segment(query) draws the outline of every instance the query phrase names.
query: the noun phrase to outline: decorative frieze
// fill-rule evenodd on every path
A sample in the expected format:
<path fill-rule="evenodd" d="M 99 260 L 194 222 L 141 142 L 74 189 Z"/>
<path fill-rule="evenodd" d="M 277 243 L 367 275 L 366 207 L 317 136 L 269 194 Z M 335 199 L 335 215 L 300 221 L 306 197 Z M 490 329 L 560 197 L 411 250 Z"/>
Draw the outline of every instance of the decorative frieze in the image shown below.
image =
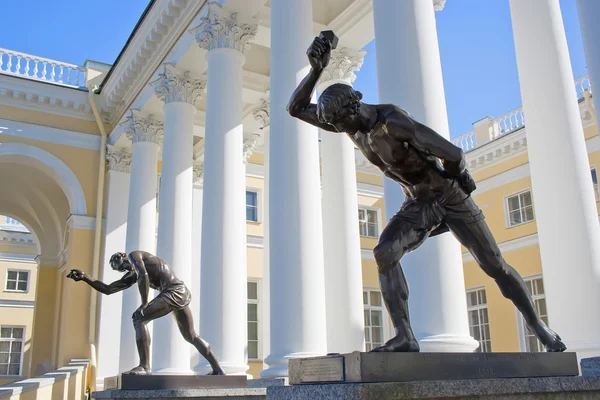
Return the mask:
<path fill-rule="evenodd" d="M 256 35 L 258 28 L 258 23 L 254 20 L 243 18 L 237 13 L 232 13 L 222 8 L 220 4 L 212 2 L 207 5 L 207 15 L 201 18 L 201 24 L 190 31 L 195 37 L 199 47 L 208 51 L 224 48 L 234 49 L 243 53 L 250 48 L 250 42 Z"/>
<path fill-rule="evenodd" d="M 162 121 L 156 120 L 153 115 L 144 115 L 138 110 L 131 110 L 129 115 L 123 124 L 125 125 L 125 133 L 132 143 L 144 141 L 155 143 L 162 146 L 162 144 L 164 133 L 163 125 Z"/>
<path fill-rule="evenodd" d="M 324 70 L 319 80 L 318 84 L 321 84 L 332 81 L 344 81 L 351 85 L 355 80 L 357 76 L 353 73 L 360 69 L 367 51 L 361 50 L 356 50 L 343 47 L 345 48 L 336 49 L 331 52 L 331 56 L 329 64 Z"/>
<path fill-rule="evenodd" d="M 203 162 L 199 162 L 196 164 L 194 164 L 193 169 L 193 182 L 195 185 L 199 185 L 203 183 L 204 169 L 204 164 Z"/>
<path fill-rule="evenodd" d="M 109 170 L 130 173 L 130 169 L 132 160 L 132 155 L 127 149 L 123 148 L 116 147 L 110 144 L 107 144 L 106 158 L 108 162 Z"/>
<path fill-rule="evenodd" d="M 159 79 L 151 83 L 155 90 L 156 95 L 167 104 L 173 102 L 184 102 L 194 105 L 205 91 L 207 85 L 206 80 L 193 77 L 189 71 L 181 72 L 171 63 L 164 63 L 163 72 L 159 74 Z"/>
<path fill-rule="evenodd" d="M 252 113 L 254 118 L 258 121 L 261 126 L 260 129 L 264 129 L 270 126 L 270 98 L 266 99 L 261 99 L 260 104 L 253 109 Z"/>

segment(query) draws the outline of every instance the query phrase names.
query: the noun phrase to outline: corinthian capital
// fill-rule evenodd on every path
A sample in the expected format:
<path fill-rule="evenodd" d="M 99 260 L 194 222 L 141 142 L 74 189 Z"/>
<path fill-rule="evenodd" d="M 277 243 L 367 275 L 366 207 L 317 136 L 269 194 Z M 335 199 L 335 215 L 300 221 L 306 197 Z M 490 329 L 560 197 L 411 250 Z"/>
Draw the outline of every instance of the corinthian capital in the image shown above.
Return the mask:
<path fill-rule="evenodd" d="M 116 147 L 110 144 L 107 144 L 106 158 L 108 162 L 109 170 L 129 173 L 132 159 L 132 155 L 127 149 L 121 148 Z"/>
<path fill-rule="evenodd" d="M 203 161 L 193 165 L 193 183 L 197 185 L 198 185 L 202 184 L 203 180 L 204 172 L 204 165 Z"/>
<path fill-rule="evenodd" d="M 254 108 L 252 112 L 253 116 L 260 124 L 262 130 L 270 125 L 270 99 L 261 99 L 259 105 Z"/>
<path fill-rule="evenodd" d="M 434 9 L 435 11 L 439 11 L 443 10 L 446 0 L 433 0 Z"/>
<path fill-rule="evenodd" d="M 124 123 L 125 125 L 125 133 L 132 143 L 144 141 L 155 143 L 159 145 L 162 145 L 164 131 L 162 122 L 155 119 L 153 115 L 144 116 L 139 110 L 131 110 L 129 115 Z"/>
<path fill-rule="evenodd" d="M 258 24 L 256 20 L 241 17 L 238 13 L 232 13 L 222 8 L 220 4 L 212 2 L 207 5 L 207 15 L 202 17 L 200 25 L 190 31 L 195 37 L 199 47 L 210 51 L 214 49 L 225 48 L 235 49 L 243 53 L 248 50 L 250 46 L 249 42 L 255 37 L 258 29 Z"/>
<path fill-rule="evenodd" d="M 163 72 L 159 74 L 159 79 L 151 83 L 155 90 L 156 95 L 166 103 L 177 102 L 185 102 L 194 105 L 197 100 L 202 94 L 206 87 L 206 80 L 193 77 L 189 71 L 181 72 L 172 63 L 165 63 Z"/>
<path fill-rule="evenodd" d="M 345 48 L 336 49 L 332 51 L 330 61 L 328 65 L 324 70 L 319 80 L 318 84 L 328 86 L 327 83 L 344 82 L 351 84 L 355 81 L 356 77 L 354 72 L 359 70 L 363 63 L 364 57 L 368 52 L 361 50 L 355 50 L 343 47 Z"/>

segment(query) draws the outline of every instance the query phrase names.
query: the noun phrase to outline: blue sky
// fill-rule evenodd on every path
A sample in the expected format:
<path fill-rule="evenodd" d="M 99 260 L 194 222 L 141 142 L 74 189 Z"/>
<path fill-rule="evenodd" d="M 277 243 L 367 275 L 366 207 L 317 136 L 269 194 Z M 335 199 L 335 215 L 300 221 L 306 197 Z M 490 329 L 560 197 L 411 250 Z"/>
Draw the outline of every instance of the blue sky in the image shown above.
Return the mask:
<path fill-rule="evenodd" d="M 508 0 L 447 0 L 444 11 L 436 13 L 440 49 L 451 136 L 455 137 L 472 129 L 472 123 L 488 115 L 494 117 L 521 105 L 519 86 Z M 6 2 L 3 6 L 3 21 L 0 27 L 0 47 L 81 65 L 87 59 L 113 64 L 149 0 L 113 0 L 91 1 L 74 0 L 44 1 L 39 0 L 34 2 Z M 573 69 L 574 77 L 578 77 L 587 73 L 578 21 L 575 0 L 560 0 Z M 374 42 L 364 48 L 369 51 L 361 71 L 357 73 L 356 87 L 364 93 L 366 102 L 377 103 L 377 90 Z"/>

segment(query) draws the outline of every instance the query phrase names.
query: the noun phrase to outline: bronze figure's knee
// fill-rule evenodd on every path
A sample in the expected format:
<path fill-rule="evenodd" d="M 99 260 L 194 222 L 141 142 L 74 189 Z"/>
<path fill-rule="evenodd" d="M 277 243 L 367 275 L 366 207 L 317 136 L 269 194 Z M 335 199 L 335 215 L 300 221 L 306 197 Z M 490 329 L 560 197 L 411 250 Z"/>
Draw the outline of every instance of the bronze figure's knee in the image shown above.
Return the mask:
<path fill-rule="evenodd" d="M 392 242 L 380 242 L 373 250 L 374 257 L 377 264 L 379 273 L 385 273 L 394 268 L 399 261 L 399 257 L 396 251 L 394 251 Z"/>

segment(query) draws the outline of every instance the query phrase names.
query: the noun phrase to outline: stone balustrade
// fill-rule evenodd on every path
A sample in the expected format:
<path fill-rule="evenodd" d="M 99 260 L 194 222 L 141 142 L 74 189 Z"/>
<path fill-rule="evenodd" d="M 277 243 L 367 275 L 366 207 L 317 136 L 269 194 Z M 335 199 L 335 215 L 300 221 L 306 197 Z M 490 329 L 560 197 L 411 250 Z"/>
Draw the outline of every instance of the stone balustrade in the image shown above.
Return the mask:
<path fill-rule="evenodd" d="M 474 149 L 490 141 L 492 141 L 502 136 L 520 129 L 525 126 L 525 117 L 522 105 L 521 106 L 498 117 L 492 118 L 488 118 L 489 124 L 489 133 L 482 137 L 473 130 L 451 140 L 453 144 L 459 147 L 466 152 Z M 578 100 L 583 101 L 586 94 L 592 94 L 592 89 L 588 75 L 585 75 L 575 80 L 574 84 Z"/>
<path fill-rule="evenodd" d="M 85 79 L 85 72 L 84 67 L 32 55 L 28 54 L 0 48 L 0 74 L 4 74 L 61 85 L 78 88 L 84 87 Z"/>

